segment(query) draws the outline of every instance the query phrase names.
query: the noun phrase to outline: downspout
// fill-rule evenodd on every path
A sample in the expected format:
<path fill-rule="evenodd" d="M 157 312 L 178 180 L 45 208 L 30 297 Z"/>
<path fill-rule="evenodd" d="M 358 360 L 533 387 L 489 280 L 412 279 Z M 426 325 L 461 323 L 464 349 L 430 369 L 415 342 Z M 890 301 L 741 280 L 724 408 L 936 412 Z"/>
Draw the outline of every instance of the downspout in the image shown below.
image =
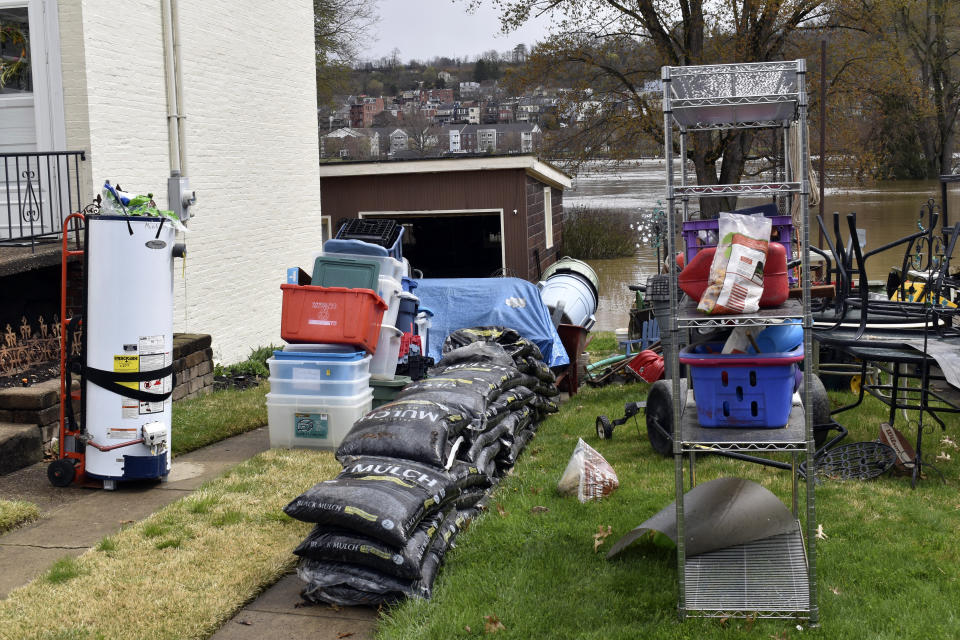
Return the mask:
<path fill-rule="evenodd" d="M 179 112 L 180 102 L 177 84 L 178 74 L 175 51 L 174 21 L 172 5 L 172 0 L 161 0 L 164 44 L 165 74 L 167 106 L 167 116 L 170 172 L 172 177 L 181 175 L 181 152 L 180 148 L 181 136 L 179 129 Z"/>
<path fill-rule="evenodd" d="M 171 7 L 173 46 L 175 68 L 176 102 L 178 140 L 180 157 L 180 170 L 182 175 L 187 175 L 187 151 L 184 121 L 186 119 L 183 102 L 183 86 L 181 48 L 177 0 L 169 0 Z"/>
<path fill-rule="evenodd" d="M 161 0 L 166 88 L 170 176 L 168 180 L 168 206 L 184 224 L 192 217 L 189 208 L 195 201 L 195 193 L 191 191 L 186 176 L 186 142 L 184 122 L 182 64 L 178 23 L 177 0 Z"/>

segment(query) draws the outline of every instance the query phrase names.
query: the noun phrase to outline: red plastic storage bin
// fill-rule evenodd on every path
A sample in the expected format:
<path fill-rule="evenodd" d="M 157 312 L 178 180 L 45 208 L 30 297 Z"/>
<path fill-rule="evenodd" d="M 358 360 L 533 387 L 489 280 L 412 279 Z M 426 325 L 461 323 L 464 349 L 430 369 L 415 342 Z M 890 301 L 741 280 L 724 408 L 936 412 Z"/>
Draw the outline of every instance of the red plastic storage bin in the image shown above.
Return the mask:
<path fill-rule="evenodd" d="M 766 261 L 764 265 L 764 288 L 759 303 L 760 308 L 774 308 L 779 306 L 787 300 L 789 293 L 789 286 L 787 272 L 786 250 L 780 243 L 770 242 Z M 716 249 L 712 247 L 699 252 L 685 267 L 678 277 L 678 285 L 689 297 L 698 301 L 707 287 L 710 268 Z"/>
<path fill-rule="evenodd" d="M 307 285 L 281 284 L 283 294 L 282 305 L 281 338 L 290 343 L 347 344 L 359 346 L 372 354 L 376 349 L 383 315 L 388 306 L 374 291 L 367 289 L 349 289 L 341 287 L 324 287 Z"/>
<path fill-rule="evenodd" d="M 803 344 L 788 352 L 772 354 L 721 354 L 723 343 L 718 342 L 689 346 L 680 351 L 679 361 L 689 367 L 700 427 L 783 428 L 789 420 L 795 384 L 795 367 L 803 358 Z"/>

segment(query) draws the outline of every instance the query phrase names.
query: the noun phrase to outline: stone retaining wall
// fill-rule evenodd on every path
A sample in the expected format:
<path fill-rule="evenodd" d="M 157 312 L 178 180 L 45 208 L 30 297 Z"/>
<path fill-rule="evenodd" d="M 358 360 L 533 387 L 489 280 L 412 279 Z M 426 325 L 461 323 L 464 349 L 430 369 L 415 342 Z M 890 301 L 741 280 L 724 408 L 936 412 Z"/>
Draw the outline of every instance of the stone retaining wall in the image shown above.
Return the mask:
<path fill-rule="evenodd" d="M 59 397 L 60 379 L 52 379 L 26 387 L 14 387 L 0 390 L 0 475 L 43 459 L 43 448 L 49 444 L 59 431 Z M 176 383 L 172 396 L 174 401 L 206 394 L 213 390 L 213 369 L 211 336 L 204 334 L 174 334 L 173 361 Z M 35 427 L 34 431 L 23 427 Z M 75 407 L 79 415 L 79 406 Z"/>

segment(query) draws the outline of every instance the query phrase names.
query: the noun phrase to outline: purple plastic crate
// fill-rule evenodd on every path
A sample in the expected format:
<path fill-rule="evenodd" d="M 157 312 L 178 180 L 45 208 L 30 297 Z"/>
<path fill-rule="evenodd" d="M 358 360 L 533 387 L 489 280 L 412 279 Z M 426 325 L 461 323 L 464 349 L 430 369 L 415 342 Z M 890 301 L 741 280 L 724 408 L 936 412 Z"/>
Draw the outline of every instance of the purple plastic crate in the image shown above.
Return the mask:
<path fill-rule="evenodd" d="M 681 351 L 679 361 L 689 367 L 700 427 L 782 428 L 787 424 L 791 410 L 795 381 L 796 364 L 803 359 L 803 344 L 788 352 L 771 354 L 721 354 L 723 342 L 689 345 Z"/>
<path fill-rule="evenodd" d="M 717 242 L 719 219 L 684 221 L 681 232 L 684 239 L 686 265 L 690 262 L 697 253 L 702 249 L 716 246 Z M 793 228 L 791 215 L 768 216 L 772 221 L 771 241 L 782 243 L 786 251 L 788 263 L 792 258 L 792 236 Z M 700 236 L 702 230 L 706 238 Z"/>

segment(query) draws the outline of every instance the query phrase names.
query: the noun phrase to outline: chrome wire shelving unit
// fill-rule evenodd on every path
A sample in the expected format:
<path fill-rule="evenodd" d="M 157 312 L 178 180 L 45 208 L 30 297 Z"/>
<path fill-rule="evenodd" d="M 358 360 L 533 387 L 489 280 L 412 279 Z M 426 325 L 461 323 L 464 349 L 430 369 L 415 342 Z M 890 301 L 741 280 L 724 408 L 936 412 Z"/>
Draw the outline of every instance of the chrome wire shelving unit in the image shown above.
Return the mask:
<path fill-rule="evenodd" d="M 789 299 L 783 306 L 751 314 L 706 316 L 696 311 L 696 302 L 680 298 L 675 271 L 670 278 L 670 339 L 667 356 L 671 381 L 677 527 L 677 554 L 679 589 L 678 617 L 755 617 L 807 619 L 812 626 L 818 623 L 815 540 L 816 527 L 813 459 L 815 451 L 811 416 L 802 409 L 811 405 L 809 375 L 794 396 L 788 425 L 781 429 L 726 429 L 700 427 L 692 393 L 682 388 L 679 371 L 679 348 L 689 330 L 738 326 L 761 326 L 799 318 L 804 329 L 804 371 L 812 371 L 812 323 L 810 309 L 809 228 L 808 219 L 809 180 L 803 171 L 794 176 L 786 160 L 769 183 L 688 185 L 686 179 L 686 137 L 690 132 L 756 128 L 782 129 L 785 159 L 788 155 L 790 124 L 796 126 L 800 157 L 807 157 L 807 99 L 805 91 L 805 60 L 792 61 L 663 68 L 668 256 L 677 255 L 678 219 L 688 221 L 690 197 L 716 197 L 742 195 L 799 198 L 802 300 Z M 797 528 L 787 533 L 690 557 L 686 557 L 684 495 L 688 478 L 691 489 L 696 483 L 695 454 L 709 451 L 783 453 L 792 455 L 793 479 L 792 509 Z M 679 184 L 674 183 L 674 131 L 679 135 L 680 162 Z M 805 465 L 802 514 L 799 493 L 801 460 Z M 689 458 L 689 472 L 685 471 L 684 456 Z"/>

